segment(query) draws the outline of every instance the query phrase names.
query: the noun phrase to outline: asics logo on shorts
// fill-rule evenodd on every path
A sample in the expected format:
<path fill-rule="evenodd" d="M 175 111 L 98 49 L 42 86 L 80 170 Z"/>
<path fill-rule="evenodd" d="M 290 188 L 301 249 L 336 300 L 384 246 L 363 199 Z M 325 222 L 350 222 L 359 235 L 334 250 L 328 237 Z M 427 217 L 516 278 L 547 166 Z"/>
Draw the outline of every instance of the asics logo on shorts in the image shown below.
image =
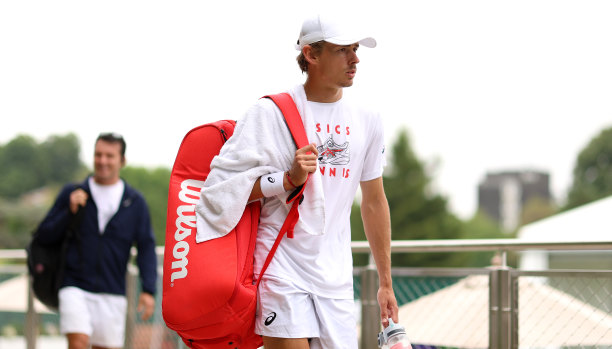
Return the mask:
<path fill-rule="evenodd" d="M 271 312 L 267 318 L 265 319 L 264 324 L 267 326 L 269 326 L 275 319 L 277 315 L 275 312 Z"/>

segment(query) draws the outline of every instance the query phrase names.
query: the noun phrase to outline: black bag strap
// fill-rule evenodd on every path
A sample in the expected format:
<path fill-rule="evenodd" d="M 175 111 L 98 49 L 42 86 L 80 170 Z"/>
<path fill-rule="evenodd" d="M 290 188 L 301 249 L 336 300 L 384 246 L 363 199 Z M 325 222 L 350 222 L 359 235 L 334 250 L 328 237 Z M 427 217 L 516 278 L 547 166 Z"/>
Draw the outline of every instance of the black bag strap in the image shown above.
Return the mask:
<path fill-rule="evenodd" d="M 83 258 L 83 250 L 81 244 L 79 229 L 78 228 L 83 218 L 85 210 L 84 206 L 79 206 L 76 212 L 71 218 L 64 237 L 62 240 L 60 248 L 61 250 L 61 258 L 60 262 L 62 266 L 59 270 L 58 276 L 55 281 L 57 291 L 60 288 L 64 278 L 64 272 L 67 253 L 69 244 L 72 239 L 76 240 L 79 252 L 79 257 L 82 262 Z"/>
<path fill-rule="evenodd" d="M 83 218 L 84 214 L 85 211 L 84 206 L 79 206 L 76 213 L 71 217 L 66 233 L 66 238 L 70 239 L 71 238 L 80 239 L 80 236 L 78 228 Z"/>

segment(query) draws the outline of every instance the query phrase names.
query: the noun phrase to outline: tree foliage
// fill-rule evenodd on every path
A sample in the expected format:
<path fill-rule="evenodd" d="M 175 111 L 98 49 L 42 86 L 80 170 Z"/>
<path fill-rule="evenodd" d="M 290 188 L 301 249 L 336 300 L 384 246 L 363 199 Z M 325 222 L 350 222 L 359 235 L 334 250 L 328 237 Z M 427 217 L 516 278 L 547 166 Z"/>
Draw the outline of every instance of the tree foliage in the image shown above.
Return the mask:
<path fill-rule="evenodd" d="M 64 136 L 52 136 L 39 145 L 31 136 L 19 135 L 5 145 L 0 147 L 0 168 L 4 169 L 0 173 L 0 197 L 11 198 L 16 198 L 29 191 L 48 185 L 66 182 L 74 180 L 76 175 L 84 167 L 79 158 L 80 148 L 78 138 L 73 134 L 68 134 Z"/>
<path fill-rule="evenodd" d="M 54 183 L 62 183 L 70 180 L 74 180 L 78 175 L 82 173 L 85 167 L 79 159 L 80 151 L 79 141 L 76 135 L 72 133 L 64 136 L 51 136 L 41 144 L 40 150 L 44 158 L 43 164 L 47 173 L 49 182 Z"/>
<path fill-rule="evenodd" d="M 612 195 L 612 127 L 602 131 L 599 135 L 592 139 L 590 143 L 579 153 L 573 172 L 573 182 L 569 191 L 567 201 L 564 209 L 568 209 L 582 205 L 610 195 Z"/>
<path fill-rule="evenodd" d="M 43 171 L 39 171 L 43 160 L 42 153 L 38 151 L 37 143 L 33 138 L 29 136 L 22 135 L 15 138 L 2 148 L 0 155 L 0 166 L 3 170 L 0 176 L 0 193 L 2 196 L 15 197 L 22 193 L 44 185 Z"/>

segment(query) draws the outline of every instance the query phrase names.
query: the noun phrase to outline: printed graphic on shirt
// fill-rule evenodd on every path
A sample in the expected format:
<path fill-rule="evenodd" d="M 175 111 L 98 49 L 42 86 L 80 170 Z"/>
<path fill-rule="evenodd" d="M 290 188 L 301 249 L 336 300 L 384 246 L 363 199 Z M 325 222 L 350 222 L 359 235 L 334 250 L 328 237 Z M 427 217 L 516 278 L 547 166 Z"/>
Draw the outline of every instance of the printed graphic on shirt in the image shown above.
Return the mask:
<path fill-rule="evenodd" d="M 333 138 L 333 133 L 322 145 L 317 147 L 319 153 L 319 157 L 318 159 L 320 164 L 339 165 L 347 165 L 350 161 L 350 156 L 349 143 L 348 141 L 342 144 L 336 143 Z"/>

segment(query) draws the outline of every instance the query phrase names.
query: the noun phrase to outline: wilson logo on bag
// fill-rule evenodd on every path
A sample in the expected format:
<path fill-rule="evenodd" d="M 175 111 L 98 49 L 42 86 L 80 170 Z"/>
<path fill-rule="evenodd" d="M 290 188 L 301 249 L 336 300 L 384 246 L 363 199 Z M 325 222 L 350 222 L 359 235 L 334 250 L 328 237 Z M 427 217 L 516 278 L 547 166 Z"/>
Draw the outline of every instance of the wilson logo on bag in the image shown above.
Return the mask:
<path fill-rule="evenodd" d="M 184 239 L 191 234 L 195 234 L 196 222 L 194 212 L 195 206 L 198 201 L 200 190 L 205 182 L 193 179 L 185 179 L 180 184 L 180 190 L 178 194 L 179 205 L 176 210 L 177 217 L 175 221 L 176 230 L 174 234 L 174 241 L 172 252 L 173 260 L 171 266 L 171 280 L 172 284 L 176 279 L 181 279 L 186 277 L 188 272 L 187 267 L 188 261 L 187 256 L 189 252 L 189 244 Z"/>

